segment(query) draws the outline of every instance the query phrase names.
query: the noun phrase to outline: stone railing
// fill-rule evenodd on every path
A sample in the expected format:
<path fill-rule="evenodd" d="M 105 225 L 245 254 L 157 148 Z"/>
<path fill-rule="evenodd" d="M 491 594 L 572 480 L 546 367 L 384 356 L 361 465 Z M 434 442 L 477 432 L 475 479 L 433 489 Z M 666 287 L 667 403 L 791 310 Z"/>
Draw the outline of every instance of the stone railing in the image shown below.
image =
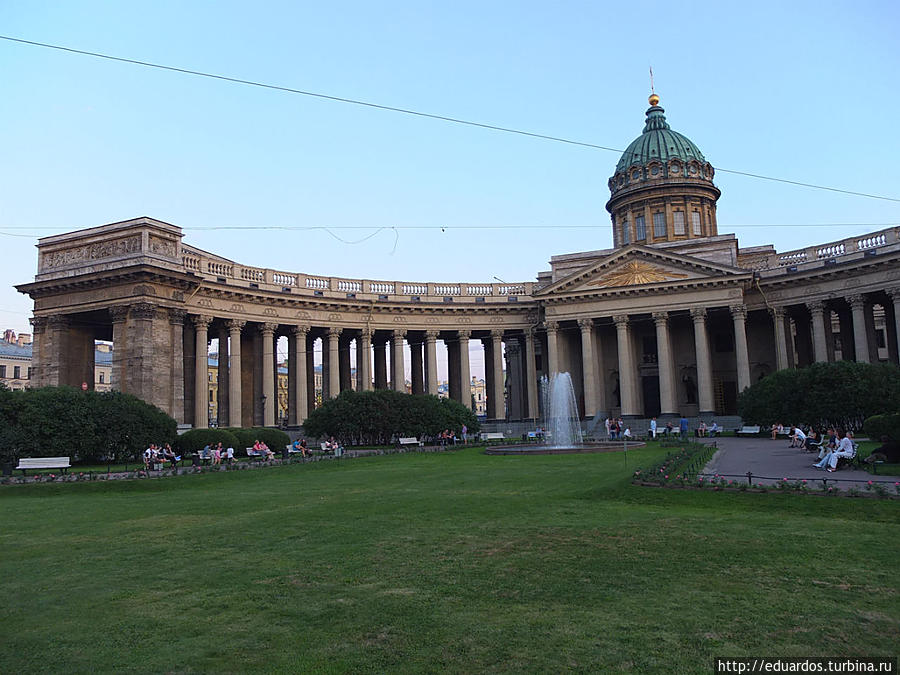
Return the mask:
<path fill-rule="evenodd" d="M 837 259 L 854 254 L 864 254 L 882 247 L 900 244 L 900 227 L 894 227 L 861 236 L 851 237 L 837 241 L 785 252 L 761 256 L 754 256 L 745 263 L 746 267 L 755 271 L 776 270 L 788 267 Z"/>
<path fill-rule="evenodd" d="M 181 250 L 184 269 L 212 281 L 237 284 L 274 292 L 293 293 L 300 295 L 326 295 L 337 298 L 388 299 L 400 301 L 467 302 L 509 302 L 530 297 L 536 285 L 532 282 L 512 283 L 477 283 L 415 282 L 351 279 L 291 273 L 268 269 L 244 266 L 183 244 Z"/>

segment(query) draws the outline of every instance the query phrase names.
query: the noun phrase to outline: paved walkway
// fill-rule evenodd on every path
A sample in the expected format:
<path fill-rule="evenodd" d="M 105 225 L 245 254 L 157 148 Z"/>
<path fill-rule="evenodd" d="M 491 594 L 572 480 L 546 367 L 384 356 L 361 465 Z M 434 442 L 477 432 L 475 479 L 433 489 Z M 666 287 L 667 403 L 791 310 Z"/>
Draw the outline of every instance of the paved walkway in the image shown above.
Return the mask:
<path fill-rule="evenodd" d="M 893 483 L 900 480 L 900 476 L 873 475 L 857 469 L 844 468 L 832 473 L 812 467 L 817 458 L 817 454 L 788 447 L 788 442 L 782 439 L 721 437 L 716 440 L 719 449 L 705 468 L 704 473 L 712 475 L 738 476 L 746 480 L 747 471 L 752 472 L 754 483 L 772 484 L 786 478 L 794 480 L 838 481 L 843 490 L 848 488 L 853 484 L 845 481 L 861 481 L 864 485 L 868 480 Z"/>

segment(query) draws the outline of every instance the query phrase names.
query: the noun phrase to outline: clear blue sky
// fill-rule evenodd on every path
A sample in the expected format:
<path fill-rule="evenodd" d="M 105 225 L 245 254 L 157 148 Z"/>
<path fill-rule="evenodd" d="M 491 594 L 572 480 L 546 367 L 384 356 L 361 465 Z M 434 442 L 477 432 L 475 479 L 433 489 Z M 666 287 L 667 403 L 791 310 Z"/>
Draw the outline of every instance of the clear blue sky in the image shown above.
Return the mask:
<path fill-rule="evenodd" d="M 35 275 L 37 237 L 147 215 L 184 227 L 185 242 L 250 265 L 318 274 L 395 280 L 522 281 L 547 268 L 550 255 L 611 247 L 607 184 L 618 154 L 144 68 L 0 41 L 0 126 L 4 133 L 0 186 L 0 236 L 4 249 L 4 284 L 0 285 L 0 326 L 29 331 L 30 300 L 11 289 Z M 900 7 L 896 2 L 620 3 L 582 2 L 334 2 L 9 2 L 0 3 L 0 34 L 549 134 L 622 149 L 642 131 L 651 64 L 670 125 L 693 140 L 715 166 L 900 198 L 897 165 L 900 143 L 893 119 L 900 59 Z M 774 243 L 779 251 L 830 241 L 900 222 L 900 203 L 837 194 L 719 173 L 719 231 L 737 233 L 743 246 Z M 333 227 L 325 231 L 208 231 L 215 226 Z M 383 231 L 361 243 L 349 243 L 391 226 L 424 226 L 441 229 Z"/>

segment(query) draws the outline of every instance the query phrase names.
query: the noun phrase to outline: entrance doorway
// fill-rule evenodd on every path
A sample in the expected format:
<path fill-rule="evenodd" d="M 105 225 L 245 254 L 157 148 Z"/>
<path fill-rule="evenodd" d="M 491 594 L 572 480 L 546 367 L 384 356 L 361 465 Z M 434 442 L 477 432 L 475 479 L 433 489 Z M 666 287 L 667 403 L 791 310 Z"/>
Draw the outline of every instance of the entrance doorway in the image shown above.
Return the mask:
<path fill-rule="evenodd" d="M 644 406 L 643 413 L 645 417 L 657 417 L 660 413 L 660 403 L 659 380 L 658 375 L 648 375 L 641 377 Z"/>

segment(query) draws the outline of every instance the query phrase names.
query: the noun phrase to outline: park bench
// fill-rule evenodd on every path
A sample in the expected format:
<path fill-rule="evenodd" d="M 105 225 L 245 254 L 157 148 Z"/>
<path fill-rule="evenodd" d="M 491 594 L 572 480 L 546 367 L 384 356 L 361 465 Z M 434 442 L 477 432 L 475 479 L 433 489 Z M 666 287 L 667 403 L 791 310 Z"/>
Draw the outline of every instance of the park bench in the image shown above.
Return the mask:
<path fill-rule="evenodd" d="M 58 468 L 63 470 L 65 474 L 70 466 L 70 457 L 41 457 L 39 458 L 20 458 L 18 465 L 15 469 L 22 470 L 24 476 L 26 471 L 30 469 L 53 469 Z"/>
<path fill-rule="evenodd" d="M 760 433 L 761 427 L 758 425 L 753 426 L 745 425 L 736 431 L 737 436 L 746 435 L 757 435 Z"/>
<path fill-rule="evenodd" d="M 409 445 L 416 445 L 421 447 L 425 444 L 421 441 L 420 441 L 415 437 L 401 437 L 397 439 L 400 446 Z"/>
<path fill-rule="evenodd" d="M 261 450 L 257 451 L 252 447 L 245 448 L 247 456 L 252 459 L 254 458 L 259 459 L 266 459 L 266 453 Z"/>
<path fill-rule="evenodd" d="M 482 432 L 480 435 L 480 440 L 486 442 L 497 441 L 501 441 L 505 440 L 505 435 L 501 432 Z"/>
<path fill-rule="evenodd" d="M 344 450 L 342 446 L 338 445 L 338 447 L 334 451 L 334 456 L 339 457 L 343 455 Z M 326 446 L 328 445 L 325 441 L 320 443 L 321 450 L 323 454 L 327 454 L 329 451 Z"/>
<path fill-rule="evenodd" d="M 299 449 L 295 449 L 292 444 L 289 444 L 285 446 L 288 453 L 289 454 L 303 454 L 303 451 Z"/>

